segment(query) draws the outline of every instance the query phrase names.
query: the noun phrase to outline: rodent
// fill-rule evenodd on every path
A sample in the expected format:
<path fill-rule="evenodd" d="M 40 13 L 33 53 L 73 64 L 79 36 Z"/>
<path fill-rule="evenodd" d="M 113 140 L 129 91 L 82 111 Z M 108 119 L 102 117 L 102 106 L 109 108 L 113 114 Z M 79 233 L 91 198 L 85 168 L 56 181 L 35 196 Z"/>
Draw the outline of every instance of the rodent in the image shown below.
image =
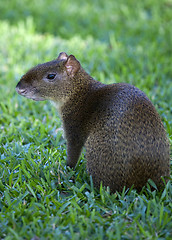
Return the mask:
<path fill-rule="evenodd" d="M 80 62 L 72 55 L 68 56 L 65 52 L 61 52 L 57 59 L 36 66 L 23 75 L 16 87 L 16 91 L 23 96 L 38 101 L 45 100 L 49 100 L 55 103 L 61 118 L 67 143 L 67 165 L 74 168 L 80 156 L 83 145 L 85 146 L 88 172 L 92 175 L 94 186 L 99 188 L 101 181 L 104 186 L 109 186 L 111 192 L 122 191 L 123 187 L 129 188 L 134 184 L 134 188 L 140 191 L 150 178 L 152 179 L 159 189 L 163 184 L 161 177 L 170 176 L 170 153 L 169 142 L 162 122 L 159 115 L 151 102 L 143 92 L 134 86 L 124 83 L 119 83 L 106 85 L 92 78 L 81 66 Z"/>

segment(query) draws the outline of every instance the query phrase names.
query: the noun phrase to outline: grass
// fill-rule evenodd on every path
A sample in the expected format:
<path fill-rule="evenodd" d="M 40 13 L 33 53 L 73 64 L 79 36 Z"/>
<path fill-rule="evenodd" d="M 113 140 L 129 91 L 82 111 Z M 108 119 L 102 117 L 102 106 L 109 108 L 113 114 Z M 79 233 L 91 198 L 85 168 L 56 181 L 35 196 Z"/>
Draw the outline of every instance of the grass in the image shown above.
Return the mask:
<path fill-rule="evenodd" d="M 44 0 L 30 1 L 8 0 L 0 3 L 0 64 L 0 84 L 1 88 L 0 101 L 0 222 L 0 239 L 10 240 L 15 239 L 119 239 L 165 239 L 170 240 L 172 236 L 172 182 L 170 180 L 162 192 L 150 190 L 151 181 L 140 194 L 133 189 L 124 189 L 122 193 L 110 194 L 107 188 L 94 189 L 92 180 L 87 174 L 85 161 L 83 153 L 75 171 L 66 167 L 66 149 L 60 126 L 60 121 L 55 109 L 47 102 L 36 102 L 20 97 L 15 91 L 15 87 L 21 76 L 32 66 L 57 57 L 59 52 L 63 51 L 74 54 L 80 61 L 86 70 L 97 79 L 105 83 L 120 82 L 127 82 L 135 85 L 144 91 L 153 102 L 161 117 L 167 131 L 168 137 L 172 147 L 172 52 L 171 48 L 172 42 L 172 0 L 120 1 L 89 1 L 83 2 L 78 0 L 74 2 L 66 1 Z"/>

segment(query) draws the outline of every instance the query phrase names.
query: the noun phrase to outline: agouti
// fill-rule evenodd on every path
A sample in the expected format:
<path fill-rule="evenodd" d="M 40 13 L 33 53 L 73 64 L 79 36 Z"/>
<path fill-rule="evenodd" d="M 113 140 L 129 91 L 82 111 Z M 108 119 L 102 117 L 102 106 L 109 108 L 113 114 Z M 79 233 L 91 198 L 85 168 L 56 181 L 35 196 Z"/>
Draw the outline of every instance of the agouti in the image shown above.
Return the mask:
<path fill-rule="evenodd" d="M 54 102 L 59 112 L 62 122 L 67 143 L 67 164 L 71 167 L 75 167 L 80 155 L 83 146 L 85 146 L 88 172 L 92 175 L 93 181 L 95 186 L 99 188 L 101 181 L 104 186 L 110 186 L 111 192 L 122 191 L 123 187 L 129 188 L 133 185 L 137 190 L 141 190 L 143 186 L 147 183 L 148 179 L 152 179 L 159 189 L 163 184 L 161 177 L 169 176 L 170 172 L 170 161 L 169 144 L 163 124 L 154 106 L 145 94 L 137 88 L 128 84 L 122 83 L 107 85 L 101 83 L 95 80 L 88 74 L 84 70 L 77 59 L 72 55 L 69 56 L 65 53 L 60 53 L 57 59 L 43 64 L 38 65 L 27 72 L 16 86 L 16 91 L 23 96 L 38 101 L 45 100 L 49 100 Z"/>

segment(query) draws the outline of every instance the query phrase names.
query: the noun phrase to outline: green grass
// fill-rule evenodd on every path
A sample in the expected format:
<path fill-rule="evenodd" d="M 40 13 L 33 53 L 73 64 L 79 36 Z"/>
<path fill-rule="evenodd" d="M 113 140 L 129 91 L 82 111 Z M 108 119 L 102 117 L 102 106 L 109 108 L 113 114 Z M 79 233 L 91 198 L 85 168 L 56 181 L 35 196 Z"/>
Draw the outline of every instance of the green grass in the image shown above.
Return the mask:
<path fill-rule="evenodd" d="M 0 1 L 0 135 L 0 239 L 12 240 L 33 239 L 37 237 L 41 239 L 132 239 L 168 239 L 172 239 L 172 179 L 168 183 L 163 192 L 151 191 L 149 184 L 140 194 L 134 190 L 124 189 L 122 193 L 111 194 L 105 188 L 94 189 L 92 179 L 87 175 L 85 158 L 83 153 L 75 171 L 66 167 L 66 149 L 60 126 L 60 120 L 53 106 L 47 102 L 36 102 L 20 97 L 15 91 L 15 87 L 21 76 L 32 66 L 56 58 L 61 51 L 73 54 L 78 58 L 86 70 L 95 78 L 105 83 L 126 82 L 133 84 L 145 92 L 154 104 L 161 117 L 167 131 L 168 137 L 172 147 L 172 17 L 172 0 L 151 0 L 139 1 L 135 0 L 83 1 L 27 0 Z"/>

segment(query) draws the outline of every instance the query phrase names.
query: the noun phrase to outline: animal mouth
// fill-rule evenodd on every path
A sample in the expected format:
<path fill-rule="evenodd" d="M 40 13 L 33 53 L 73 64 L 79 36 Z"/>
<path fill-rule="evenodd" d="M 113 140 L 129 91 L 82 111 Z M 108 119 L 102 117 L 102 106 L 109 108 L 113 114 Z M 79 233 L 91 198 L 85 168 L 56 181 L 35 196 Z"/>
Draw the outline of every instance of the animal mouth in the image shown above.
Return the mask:
<path fill-rule="evenodd" d="M 18 87 L 16 87 L 16 90 L 18 94 L 22 95 L 26 95 L 28 91 L 25 89 L 21 89 Z"/>
<path fill-rule="evenodd" d="M 20 93 L 20 95 L 33 100 L 36 101 L 41 101 L 45 100 L 43 97 L 39 96 L 35 96 L 35 95 L 32 90 L 32 92 L 31 92 L 26 89 L 21 89 L 17 87 L 16 86 L 16 90 L 19 95 Z"/>
<path fill-rule="evenodd" d="M 19 88 L 18 93 L 24 95 L 27 93 L 27 90 L 25 89 L 20 89 Z"/>

